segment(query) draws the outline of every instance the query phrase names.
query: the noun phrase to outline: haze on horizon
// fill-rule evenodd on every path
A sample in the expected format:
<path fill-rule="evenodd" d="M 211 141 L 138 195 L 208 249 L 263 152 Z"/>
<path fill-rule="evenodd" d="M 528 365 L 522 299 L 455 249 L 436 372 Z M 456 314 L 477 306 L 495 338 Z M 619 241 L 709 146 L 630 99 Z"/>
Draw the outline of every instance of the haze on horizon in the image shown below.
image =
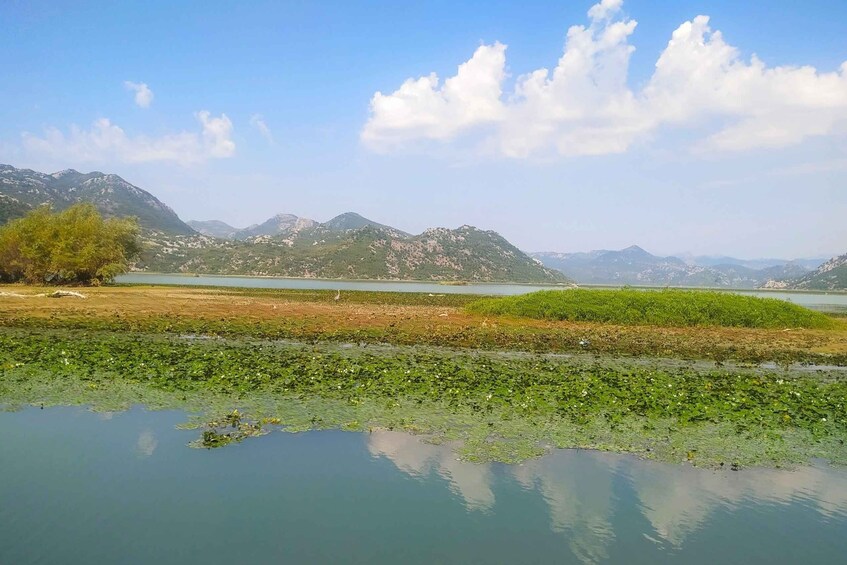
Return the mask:
<path fill-rule="evenodd" d="M 829 256 L 847 252 L 847 41 L 843 34 L 847 5 L 837 1 L 747 3 L 682 1 L 659 7 L 645 0 L 603 0 L 599 3 L 538 1 L 518 5 L 350 3 L 143 4 L 20 2 L 0 9 L 0 63 L 7 73 L 0 95 L 0 162 L 47 172 L 69 168 L 116 173 L 168 203 L 184 219 L 218 219 L 241 228 L 282 212 L 324 221 L 347 210 L 415 234 L 429 227 L 468 224 L 497 231 L 524 250 L 565 252 L 623 248 L 635 243 L 653 253 L 787 258 Z"/>

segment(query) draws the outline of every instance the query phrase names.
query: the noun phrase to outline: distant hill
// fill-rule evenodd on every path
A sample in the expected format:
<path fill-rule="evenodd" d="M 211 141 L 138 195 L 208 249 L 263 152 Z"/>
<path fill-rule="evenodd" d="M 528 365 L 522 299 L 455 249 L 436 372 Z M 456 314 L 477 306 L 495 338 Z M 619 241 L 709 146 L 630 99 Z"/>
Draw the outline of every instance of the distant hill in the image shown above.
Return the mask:
<path fill-rule="evenodd" d="M 199 233 L 212 237 L 227 239 L 232 237 L 239 229 L 231 226 L 219 220 L 208 220 L 204 221 L 194 220 L 190 220 L 185 223 Z"/>
<path fill-rule="evenodd" d="M 847 253 L 833 258 L 827 261 L 815 270 L 799 278 L 788 283 L 787 288 L 810 290 L 847 290 Z"/>
<path fill-rule="evenodd" d="M 331 221 L 298 230 L 291 229 L 275 236 L 257 236 L 244 241 L 201 238 L 183 238 L 163 244 L 153 242 L 138 266 L 143 269 L 161 272 L 197 272 L 215 274 L 242 274 L 332 278 L 500 282 L 568 283 L 569 279 L 557 271 L 545 267 L 516 248 L 497 233 L 466 226 L 457 229 L 433 228 L 417 236 L 410 236 L 391 227 L 370 223 L 358 228 L 347 228 L 348 224 Z"/>
<path fill-rule="evenodd" d="M 129 216 L 137 217 L 141 226 L 149 230 L 185 235 L 196 233 L 193 229 L 183 222 L 174 211 L 149 193 L 129 183 L 117 175 L 98 172 L 83 173 L 70 169 L 51 174 L 47 174 L 25 169 L 18 169 L 9 165 L 0 165 L 0 223 L 21 216 L 28 211 L 42 204 L 50 204 L 55 210 L 61 210 L 79 202 L 92 202 L 101 213 L 108 217 Z"/>
<path fill-rule="evenodd" d="M 715 264 L 711 266 L 692 265 L 677 257 L 663 257 L 654 255 L 635 245 L 621 250 L 602 250 L 580 253 L 555 253 L 547 252 L 530 254 L 547 266 L 561 271 L 581 284 L 594 284 L 744 288 L 755 288 L 772 279 L 803 276 L 809 270 L 801 265 L 785 262 L 762 269 L 754 269 L 738 264 Z"/>
<path fill-rule="evenodd" d="M 689 264 L 707 267 L 732 265 L 745 267 L 752 270 L 761 270 L 774 267 L 779 267 L 790 263 L 806 270 L 813 270 L 823 263 L 827 257 L 789 259 L 769 258 L 741 259 L 728 256 L 693 256 L 681 255 L 678 257 Z"/>

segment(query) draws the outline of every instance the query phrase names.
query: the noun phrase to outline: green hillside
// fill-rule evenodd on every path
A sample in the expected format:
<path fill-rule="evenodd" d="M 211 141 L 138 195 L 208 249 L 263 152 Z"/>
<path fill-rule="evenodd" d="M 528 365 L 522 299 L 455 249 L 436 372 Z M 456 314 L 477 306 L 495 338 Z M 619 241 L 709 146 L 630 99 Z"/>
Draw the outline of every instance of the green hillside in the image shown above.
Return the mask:
<path fill-rule="evenodd" d="M 466 226 L 453 230 L 442 228 L 431 229 L 418 236 L 405 236 L 397 230 L 369 225 L 358 229 L 340 231 L 320 226 L 275 238 L 258 238 L 246 242 L 188 238 L 165 243 L 152 241 L 138 266 L 147 270 L 159 272 L 197 272 L 213 274 L 241 274 L 331 278 L 468 281 L 501 281 L 551 283 L 570 282 L 562 273 L 545 267 L 516 248 L 498 234 Z"/>

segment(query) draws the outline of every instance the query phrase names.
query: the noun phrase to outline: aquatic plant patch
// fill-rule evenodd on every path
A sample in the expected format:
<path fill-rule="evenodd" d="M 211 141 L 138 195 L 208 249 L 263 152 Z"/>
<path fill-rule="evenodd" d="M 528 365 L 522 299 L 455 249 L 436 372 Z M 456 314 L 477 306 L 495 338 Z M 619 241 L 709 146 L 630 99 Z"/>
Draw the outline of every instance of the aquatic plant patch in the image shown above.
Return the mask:
<path fill-rule="evenodd" d="M 0 403 L 85 403 L 121 405 L 132 402 L 198 410 L 206 415 L 197 425 L 203 432 L 200 445 L 214 447 L 263 433 L 261 422 L 277 422 L 294 430 L 327 427 L 350 429 L 396 428 L 462 442 L 466 458 L 517 461 L 541 453 L 548 446 L 594 448 L 633 452 L 662 459 L 687 459 L 697 463 L 780 464 L 820 456 L 847 463 L 843 441 L 847 436 L 847 382 L 842 371 L 814 374 L 753 370 L 718 370 L 604 359 L 586 360 L 527 355 L 460 354 L 420 349 L 397 353 L 369 352 L 367 348 L 347 348 L 240 341 L 189 339 L 141 334 L 1 329 L 0 334 Z M 225 420 L 238 410 L 239 422 Z"/>

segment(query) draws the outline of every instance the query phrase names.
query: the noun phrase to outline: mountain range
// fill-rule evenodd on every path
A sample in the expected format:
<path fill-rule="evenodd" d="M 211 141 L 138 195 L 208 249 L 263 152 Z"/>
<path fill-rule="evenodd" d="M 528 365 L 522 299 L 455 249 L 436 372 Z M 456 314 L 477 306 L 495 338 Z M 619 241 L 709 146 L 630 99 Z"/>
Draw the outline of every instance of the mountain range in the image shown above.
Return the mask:
<path fill-rule="evenodd" d="M 217 220 L 198 221 L 190 219 L 187 224 L 201 234 L 224 239 L 245 240 L 258 236 L 277 236 L 285 234 L 290 234 L 316 227 L 320 222 L 290 214 L 278 214 L 260 224 L 254 224 L 242 229 L 236 228 Z M 402 237 L 411 235 L 394 228 L 375 222 L 353 212 L 346 212 L 322 224 L 327 229 L 341 231 L 370 227 L 391 230 Z"/>
<path fill-rule="evenodd" d="M 620 250 L 601 250 L 579 253 L 538 252 L 530 254 L 546 266 L 566 273 L 579 284 L 710 287 L 729 288 L 756 288 L 774 280 L 784 281 L 802 277 L 811 270 L 801 263 L 784 261 L 759 269 L 743 266 L 741 259 L 725 263 L 714 263 L 710 266 L 691 264 L 678 257 L 671 256 L 665 257 L 653 255 L 636 245 Z"/>
<path fill-rule="evenodd" d="M 541 252 L 527 255 L 496 233 L 465 225 L 457 229 L 433 228 L 415 236 L 348 211 L 323 223 L 291 214 L 278 214 L 261 223 L 238 229 L 218 220 L 183 222 L 174 211 L 153 195 L 116 175 L 99 172 L 83 173 L 70 169 L 50 174 L 0 164 L 0 225 L 46 203 L 60 210 L 79 202 L 92 202 L 105 216 L 136 216 L 141 224 L 145 250 L 136 267 L 142 270 L 307 277 L 506 282 L 569 283 L 625 285 L 719 287 L 730 288 L 792 288 L 826 290 L 847 288 L 847 254 L 824 262 L 820 259 L 762 259 L 746 260 L 729 257 L 656 256 L 635 245 L 621 250 L 602 250 L 580 253 Z"/>
<path fill-rule="evenodd" d="M 349 211 L 322 223 L 288 214 L 279 214 L 260 224 L 238 229 L 216 220 L 184 223 L 175 212 L 148 192 L 115 175 L 95 172 L 85 174 L 70 170 L 49 174 L 0 164 L 0 224 L 45 203 L 60 211 L 78 202 L 91 202 L 107 217 L 136 216 L 141 226 L 144 251 L 135 268 L 165 272 L 200 272 L 212 274 L 270 275 L 300 277 L 469 281 L 491 282 L 500 281 L 547 283 L 568 283 L 569 279 L 560 272 L 545 267 L 512 245 L 496 232 L 464 226 L 457 229 L 435 228 L 414 236 Z"/>
<path fill-rule="evenodd" d="M 679 254 L 674 256 L 679 258 L 691 265 L 696 265 L 706 267 L 724 266 L 731 265 L 740 266 L 754 270 L 759 270 L 784 265 L 789 262 L 806 269 L 810 271 L 815 269 L 828 259 L 828 257 L 796 258 L 789 261 L 785 259 L 773 258 L 742 259 L 729 256 L 695 256 L 688 254 Z"/>
<path fill-rule="evenodd" d="M 173 238 L 165 242 L 150 240 L 139 267 L 158 272 L 190 272 L 330 278 L 465 281 L 491 282 L 498 281 L 553 283 L 570 283 L 563 273 L 545 267 L 515 247 L 497 233 L 465 225 L 457 229 L 433 228 L 413 237 L 393 228 L 370 224 L 359 227 L 348 227 L 352 213 L 346 213 L 329 221 L 301 228 L 295 226 L 271 235 L 256 235 L 245 240 L 213 238 L 206 236 Z"/>

